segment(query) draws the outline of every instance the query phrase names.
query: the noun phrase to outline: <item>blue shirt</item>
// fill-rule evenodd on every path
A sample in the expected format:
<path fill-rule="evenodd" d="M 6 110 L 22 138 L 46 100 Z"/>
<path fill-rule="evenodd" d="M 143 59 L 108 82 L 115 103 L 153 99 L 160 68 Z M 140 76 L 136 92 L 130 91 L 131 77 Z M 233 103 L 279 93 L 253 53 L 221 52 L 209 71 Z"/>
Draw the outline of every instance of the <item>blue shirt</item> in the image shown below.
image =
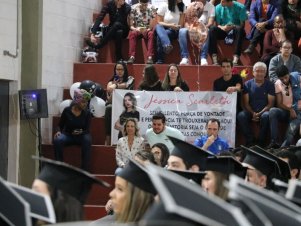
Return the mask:
<path fill-rule="evenodd" d="M 224 138 L 217 137 L 215 141 L 208 147 L 208 151 L 210 151 L 215 154 L 219 154 L 220 152 L 225 151 L 229 149 L 229 146 L 226 140 L 222 139 Z M 208 139 L 208 135 L 204 136 L 202 136 L 198 138 L 194 141 L 194 145 L 198 147 L 203 147 L 203 146 L 207 140 Z"/>
<path fill-rule="evenodd" d="M 252 79 L 245 82 L 243 90 L 243 95 L 248 94 L 249 96 L 249 103 L 253 111 L 258 112 L 260 112 L 268 103 L 268 95 L 275 96 L 275 88 L 273 83 L 268 80 L 264 80 L 266 81 L 260 86 L 257 86 L 255 80 L 256 79 Z"/>

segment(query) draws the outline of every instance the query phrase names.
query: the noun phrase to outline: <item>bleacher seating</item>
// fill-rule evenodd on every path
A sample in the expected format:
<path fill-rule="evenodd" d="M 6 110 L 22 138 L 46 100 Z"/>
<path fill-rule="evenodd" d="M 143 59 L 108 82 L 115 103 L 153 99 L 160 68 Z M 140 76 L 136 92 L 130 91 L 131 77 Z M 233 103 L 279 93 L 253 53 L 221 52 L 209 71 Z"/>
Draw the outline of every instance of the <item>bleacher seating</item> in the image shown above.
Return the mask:
<path fill-rule="evenodd" d="M 93 118 L 91 130 L 93 140 L 92 155 L 91 172 L 114 186 L 114 173 L 116 166 L 115 155 L 115 151 L 114 147 L 104 145 L 105 138 L 104 129 L 104 118 Z M 78 63 L 74 63 L 74 74 L 73 81 L 76 82 L 88 79 L 97 82 L 105 87 L 113 72 L 115 57 L 114 42 L 111 42 L 99 51 L 99 56 L 98 63 L 90 64 Z M 193 53 L 193 49 L 189 45 L 190 57 L 190 61 L 191 65 L 187 66 L 180 66 L 180 70 L 183 78 L 189 85 L 191 91 L 208 91 L 212 90 L 213 81 L 221 75 L 220 66 L 202 66 L 196 65 L 196 61 L 197 53 Z M 110 189 L 103 188 L 94 186 L 85 206 L 85 219 L 92 220 L 102 217 L 106 214 L 104 207 L 107 200 Z M 142 71 L 145 65 L 144 64 L 146 57 L 146 48 L 142 40 L 137 46 L 136 62 L 132 65 L 128 65 L 129 74 L 135 77 L 135 89 L 142 80 Z M 179 46 L 177 41 L 173 41 L 174 48 L 171 54 L 166 56 L 165 65 L 155 65 L 157 69 L 161 79 L 163 79 L 167 69 L 167 64 L 180 62 Z M 76 166 L 80 167 L 80 147 L 76 146 L 72 146 L 64 149 L 64 153 L 65 161 Z M 238 71 L 247 68 L 251 70 L 252 66 L 260 57 L 258 46 L 252 55 L 242 54 L 241 59 L 242 66 L 237 67 Z M 219 58 L 226 57 L 232 58 L 233 54 L 233 46 L 226 46 L 223 41 L 218 41 L 218 48 Z M 53 145 L 43 145 L 42 150 L 43 157 L 54 158 L 53 149 Z M 124 40 L 123 47 L 123 57 L 128 60 L 128 40 Z M 236 139 L 236 145 L 245 143 L 242 135 L 238 131 Z M 70 99 L 69 90 L 64 90 L 64 99 Z M 57 127 L 59 117 L 54 117 L 53 124 L 53 128 Z M 249 45 L 246 39 L 242 49 L 244 49 Z M 256 132 L 258 130 L 258 125 L 254 123 L 253 126 Z M 246 23 L 246 31 L 250 30 L 248 23 Z M 208 56 L 208 63 L 211 64 L 211 60 Z M 253 77 L 250 73 L 247 79 Z M 93 15 L 94 20 L 97 15 L 97 13 Z M 109 21 L 106 17 L 105 22 Z"/>

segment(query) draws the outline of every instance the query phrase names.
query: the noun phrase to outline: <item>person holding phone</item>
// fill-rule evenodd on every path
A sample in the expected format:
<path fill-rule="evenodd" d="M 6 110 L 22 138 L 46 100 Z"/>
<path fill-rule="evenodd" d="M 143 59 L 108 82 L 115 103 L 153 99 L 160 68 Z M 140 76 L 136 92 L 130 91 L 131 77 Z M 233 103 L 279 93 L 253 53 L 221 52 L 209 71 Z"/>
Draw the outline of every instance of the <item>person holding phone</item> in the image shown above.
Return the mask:
<path fill-rule="evenodd" d="M 116 63 L 114 69 L 112 78 L 109 81 L 107 85 L 107 98 L 105 114 L 105 121 L 106 141 L 106 145 L 111 145 L 111 133 L 112 113 L 112 95 L 114 90 L 117 89 L 126 89 L 130 90 L 133 89 L 134 85 L 134 78 L 131 76 L 129 76 L 126 64 L 121 61 Z"/>
<path fill-rule="evenodd" d="M 53 140 L 55 155 L 55 159 L 59 161 L 63 161 L 63 150 L 64 146 L 75 145 L 80 145 L 82 149 L 82 159 L 81 168 L 85 170 L 89 171 L 90 160 L 91 154 L 91 143 L 92 145 L 91 135 L 89 130 L 90 128 L 91 114 L 89 110 L 87 109 L 88 103 L 91 98 L 91 94 L 83 89 L 76 89 L 74 92 L 74 98 L 70 106 L 65 108 L 62 113 L 59 123 L 58 129 L 54 136 L 54 140 Z"/>

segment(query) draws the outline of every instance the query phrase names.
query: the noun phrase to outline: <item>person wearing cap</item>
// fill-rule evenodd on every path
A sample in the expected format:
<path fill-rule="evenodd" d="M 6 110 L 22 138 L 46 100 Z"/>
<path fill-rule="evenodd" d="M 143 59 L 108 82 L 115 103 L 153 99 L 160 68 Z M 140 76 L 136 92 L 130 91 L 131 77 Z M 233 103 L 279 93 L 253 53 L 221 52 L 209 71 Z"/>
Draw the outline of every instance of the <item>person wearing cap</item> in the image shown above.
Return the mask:
<path fill-rule="evenodd" d="M 172 137 L 168 137 L 172 142 L 174 144 L 174 148 L 171 153 L 168 159 L 167 164 L 167 169 L 172 170 L 187 170 L 195 172 L 198 172 L 202 168 L 205 161 L 207 157 L 212 156 L 210 157 L 215 156 L 214 154 L 208 151 L 199 149 L 199 148 L 191 144 L 176 138 Z"/>
<path fill-rule="evenodd" d="M 276 153 L 277 158 L 278 157 L 289 164 L 290 168 L 291 179 L 298 179 L 300 174 L 300 167 L 298 159 L 296 155 L 292 152 L 288 150 L 282 150 Z"/>
<path fill-rule="evenodd" d="M 269 118 L 270 122 L 271 142 L 268 148 L 278 148 L 279 146 L 277 142 L 278 138 L 278 133 L 279 129 L 278 125 L 279 121 L 283 121 L 288 123 L 285 139 L 282 144 L 282 147 L 291 145 L 293 142 L 295 136 L 299 131 L 301 121 L 300 117 L 301 111 L 301 99 L 300 76 L 300 72 L 290 72 L 286 65 L 280 65 L 276 70 L 276 74 L 278 78 L 275 83 L 275 87 L 276 99 L 277 107 L 270 108 Z"/>
<path fill-rule="evenodd" d="M 56 220 L 58 222 L 74 221 L 78 221 L 83 220 L 83 206 L 90 191 L 93 184 L 97 184 L 106 187 L 110 187 L 109 184 L 95 177 L 89 173 L 80 169 L 63 162 L 56 161 L 42 157 L 42 158 L 34 157 L 38 160 L 43 164 L 43 166 L 38 176 L 34 181 L 32 187 L 33 190 L 50 196 L 55 210 Z"/>
<path fill-rule="evenodd" d="M 206 126 L 207 134 L 206 136 L 202 136 L 198 138 L 194 141 L 194 145 L 201 148 L 205 150 L 208 150 L 213 153 L 216 154 L 220 153 L 220 152 L 228 150 L 229 148 L 227 141 L 222 138 L 218 136 L 218 134 L 220 127 L 220 122 L 218 119 L 212 118 L 207 121 Z"/>
<path fill-rule="evenodd" d="M 261 154 L 256 151 L 249 148 L 243 147 L 246 152 L 246 156 L 242 163 L 242 165 L 248 168 L 247 171 L 246 178 L 245 178 L 247 181 L 256 185 L 263 188 L 269 188 L 271 181 L 272 178 L 275 174 L 276 168 L 278 167 L 276 161 L 266 156 Z"/>
<path fill-rule="evenodd" d="M 252 146 L 256 142 L 260 145 L 265 145 L 265 139 L 268 132 L 269 126 L 269 112 L 270 108 L 274 106 L 275 94 L 275 88 L 272 82 L 265 79 L 267 67 L 263 62 L 257 62 L 253 67 L 253 73 L 254 79 L 249 80 L 245 82 L 243 90 L 243 106 L 244 110 L 238 113 L 237 118 L 238 123 L 240 130 L 243 134 L 245 138 L 245 142 L 246 146 Z M 254 136 L 250 123 L 251 121 L 259 123 L 260 129 L 258 137 L 258 141 L 255 141 Z"/>
<path fill-rule="evenodd" d="M 207 193 L 213 194 L 225 200 L 227 199 L 228 193 L 228 189 L 223 185 L 224 181 L 229 180 L 229 174 L 235 174 L 239 176 L 244 178 L 246 174 L 247 168 L 243 167 L 241 163 L 234 158 L 230 156 L 219 156 L 214 158 L 207 158 L 204 165 L 201 169 L 206 171 L 206 175 L 202 181 L 202 186 Z"/>
<path fill-rule="evenodd" d="M 74 98 L 70 106 L 64 109 L 60 118 L 59 125 L 58 129 L 54 136 L 53 145 L 54 143 L 55 159 L 63 162 L 63 150 L 64 146 L 75 145 L 81 145 L 81 157 L 82 155 L 81 164 L 81 168 L 85 170 L 89 170 L 90 161 L 91 155 L 91 143 L 92 145 L 91 135 L 89 130 L 90 128 L 91 114 L 87 107 L 88 103 L 91 98 L 91 94 L 83 89 L 75 89 L 74 94 Z"/>
<path fill-rule="evenodd" d="M 157 112 L 159 113 L 154 114 L 152 118 L 152 128 L 147 130 L 146 133 L 146 138 L 150 146 L 152 146 L 157 143 L 161 143 L 165 144 L 168 148 L 170 153 L 172 151 L 174 147 L 172 143 L 167 137 L 167 136 L 171 136 L 182 140 L 186 140 L 183 134 L 178 130 L 174 128 L 167 126 L 166 125 L 166 119 L 165 115 L 161 112 Z"/>
<path fill-rule="evenodd" d="M 154 201 L 154 197 L 157 192 L 152 183 L 144 167 L 137 162 L 130 160 L 129 164 L 125 166 L 125 168 L 117 174 L 115 181 L 115 188 L 110 192 L 110 196 L 115 216 L 116 222 L 120 223 L 137 222 L 140 220 L 148 208 Z M 101 223 L 101 219 L 97 222 Z"/>

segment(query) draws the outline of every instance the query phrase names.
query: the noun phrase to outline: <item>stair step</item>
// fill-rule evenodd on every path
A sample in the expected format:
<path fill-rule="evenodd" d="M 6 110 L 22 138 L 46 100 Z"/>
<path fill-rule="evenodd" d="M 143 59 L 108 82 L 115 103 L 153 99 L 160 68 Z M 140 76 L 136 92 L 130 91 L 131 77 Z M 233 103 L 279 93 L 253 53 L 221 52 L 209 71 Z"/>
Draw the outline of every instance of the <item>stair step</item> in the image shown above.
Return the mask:
<path fill-rule="evenodd" d="M 99 118 L 92 118 L 91 120 L 91 124 L 90 131 L 92 138 L 92 144 L 95 145 L 104 145 L 105 141 L 105 122 L 103 117 Z M 58 116 L 54 116 L 53 119 L 53 136 L 59 123 L 60 117 Z"/>
<path fill-rule="evenodd" d="M 113 175 L 117 166 L 116 164 L 115 153 L 115 147 L 111 146 L 101 145 L 92 145 L 92 149 L 91 164 L 90 170 L 92 174 L 111 175 Z M 80 146 L 69 146 L 65 148 L 64 149 L 64 161 L 68 163 L 77 167 L 80 167 L 81 159 L 81 153 Z M 54 152 L 53 145 L 49 144 L 43 144 L 42 147 L 42 156 L 46 157 L 47 158 L 54 159 Z"/>

